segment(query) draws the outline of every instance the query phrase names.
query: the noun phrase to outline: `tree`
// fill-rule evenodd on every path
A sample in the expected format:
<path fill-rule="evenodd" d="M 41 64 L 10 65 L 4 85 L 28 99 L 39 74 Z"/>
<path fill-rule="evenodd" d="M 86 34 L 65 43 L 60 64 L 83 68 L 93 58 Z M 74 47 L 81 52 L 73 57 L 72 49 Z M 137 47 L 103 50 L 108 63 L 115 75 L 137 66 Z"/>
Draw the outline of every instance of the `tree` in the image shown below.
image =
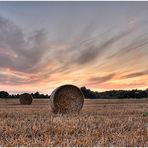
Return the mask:
<path fill-rule="evenodd" d="M 9 93 L 5 91 L 0 91 L 0 98 L 8 98 L 9 97 Z"/>

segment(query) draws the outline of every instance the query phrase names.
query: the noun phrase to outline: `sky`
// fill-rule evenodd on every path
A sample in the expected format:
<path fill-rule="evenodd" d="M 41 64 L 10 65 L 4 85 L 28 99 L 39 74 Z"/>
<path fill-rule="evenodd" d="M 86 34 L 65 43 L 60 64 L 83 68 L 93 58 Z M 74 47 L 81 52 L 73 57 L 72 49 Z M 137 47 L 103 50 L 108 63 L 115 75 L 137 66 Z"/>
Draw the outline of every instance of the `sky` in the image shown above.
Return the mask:
<path fill-rule="evenodd" d="M 98 1 L 94 2 L 50 2 L 11 2 L 1 1 L 0 4 L 0 90 L 4 90 L 10 93 L 35 92 L 37 91 L 50 94 L 57 86 L 65 84 L 72 84 L 79 87 L 86 86 L 86 87 L 96 91 L 103 91 L 115 89 L 144 89 L 148 88 L 148 2 L 102 2 Z"/>

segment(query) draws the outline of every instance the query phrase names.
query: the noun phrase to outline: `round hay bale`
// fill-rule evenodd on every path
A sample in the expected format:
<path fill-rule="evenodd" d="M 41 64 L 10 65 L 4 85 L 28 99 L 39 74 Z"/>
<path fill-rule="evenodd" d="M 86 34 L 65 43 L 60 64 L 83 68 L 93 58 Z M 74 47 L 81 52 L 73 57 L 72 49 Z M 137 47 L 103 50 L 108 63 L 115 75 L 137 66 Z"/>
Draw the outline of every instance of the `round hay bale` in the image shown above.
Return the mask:
<path fill-rule="evenodd" d="M 54 113 L 64 113 L 62 114 L 69 113 L 80 113 L 78 112 L 82 109 L 84 101 L 84 96 L 80 89 L 77 87 L 73 85 L 63 85 L 55 89 L 52 93 L 50 97 L 50 102 L 51 108 Z"/>
<path fill-rule="evenodd" d="M 33 98 L 30 94 L 26 93 L 25 93 L 21 95 L 20 94 L 19 102 L 20 100 L 20 104 L 25 105 L 30 105 L 32 103 L 33 99 Z"/>

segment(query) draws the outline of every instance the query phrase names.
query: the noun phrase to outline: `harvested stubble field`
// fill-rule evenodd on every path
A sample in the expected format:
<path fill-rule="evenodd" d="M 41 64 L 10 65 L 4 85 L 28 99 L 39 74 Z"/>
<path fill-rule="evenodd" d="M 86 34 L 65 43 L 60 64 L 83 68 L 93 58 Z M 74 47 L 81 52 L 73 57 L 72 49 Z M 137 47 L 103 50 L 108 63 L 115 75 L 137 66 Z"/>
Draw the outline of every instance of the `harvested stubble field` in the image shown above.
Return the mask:
<path fill-rule="evenodd" d="M 15 99 L 11 100 L 4 100 L 0 99 L 0 146 L 65 146 L 137 146 L 148 146 L 148 116 L 144 113 L 148 113 L 148 100 L 144 99 L 145 100 L 102 100 L 85 100 L 84 107 L 79 115 L 58 115 L 52 114 L 49 104 L 49 100 L 34 100 L 32 105 L 20 105 L 19 100 Z"/>

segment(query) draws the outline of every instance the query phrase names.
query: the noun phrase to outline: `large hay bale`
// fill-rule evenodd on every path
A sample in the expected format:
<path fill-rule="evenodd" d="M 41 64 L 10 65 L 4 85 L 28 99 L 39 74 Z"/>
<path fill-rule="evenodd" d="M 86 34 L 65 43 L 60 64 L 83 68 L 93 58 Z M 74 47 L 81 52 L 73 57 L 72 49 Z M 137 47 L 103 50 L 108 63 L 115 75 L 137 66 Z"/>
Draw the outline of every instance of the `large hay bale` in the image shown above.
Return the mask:
<path fill-rule="evenodd" d="M 30 105 L 32 103 L 33 99 L 33 98 L 30 94 L 26 93 L 25 93 L 21 95 L 20 94 L 19 102 L 20 100 L 20 104 L 25 105 Z"/>
<path fill-rule="evenodd" d="M 51 108 L 54 113 L 80 113 L 78 112 L 82 109 L 84 101 L 84 96 L 80 89 L 77 87 L 73 85 L 64 85 L 59 87 L 53 91 L 50 97 L 50 102 Z"/>

